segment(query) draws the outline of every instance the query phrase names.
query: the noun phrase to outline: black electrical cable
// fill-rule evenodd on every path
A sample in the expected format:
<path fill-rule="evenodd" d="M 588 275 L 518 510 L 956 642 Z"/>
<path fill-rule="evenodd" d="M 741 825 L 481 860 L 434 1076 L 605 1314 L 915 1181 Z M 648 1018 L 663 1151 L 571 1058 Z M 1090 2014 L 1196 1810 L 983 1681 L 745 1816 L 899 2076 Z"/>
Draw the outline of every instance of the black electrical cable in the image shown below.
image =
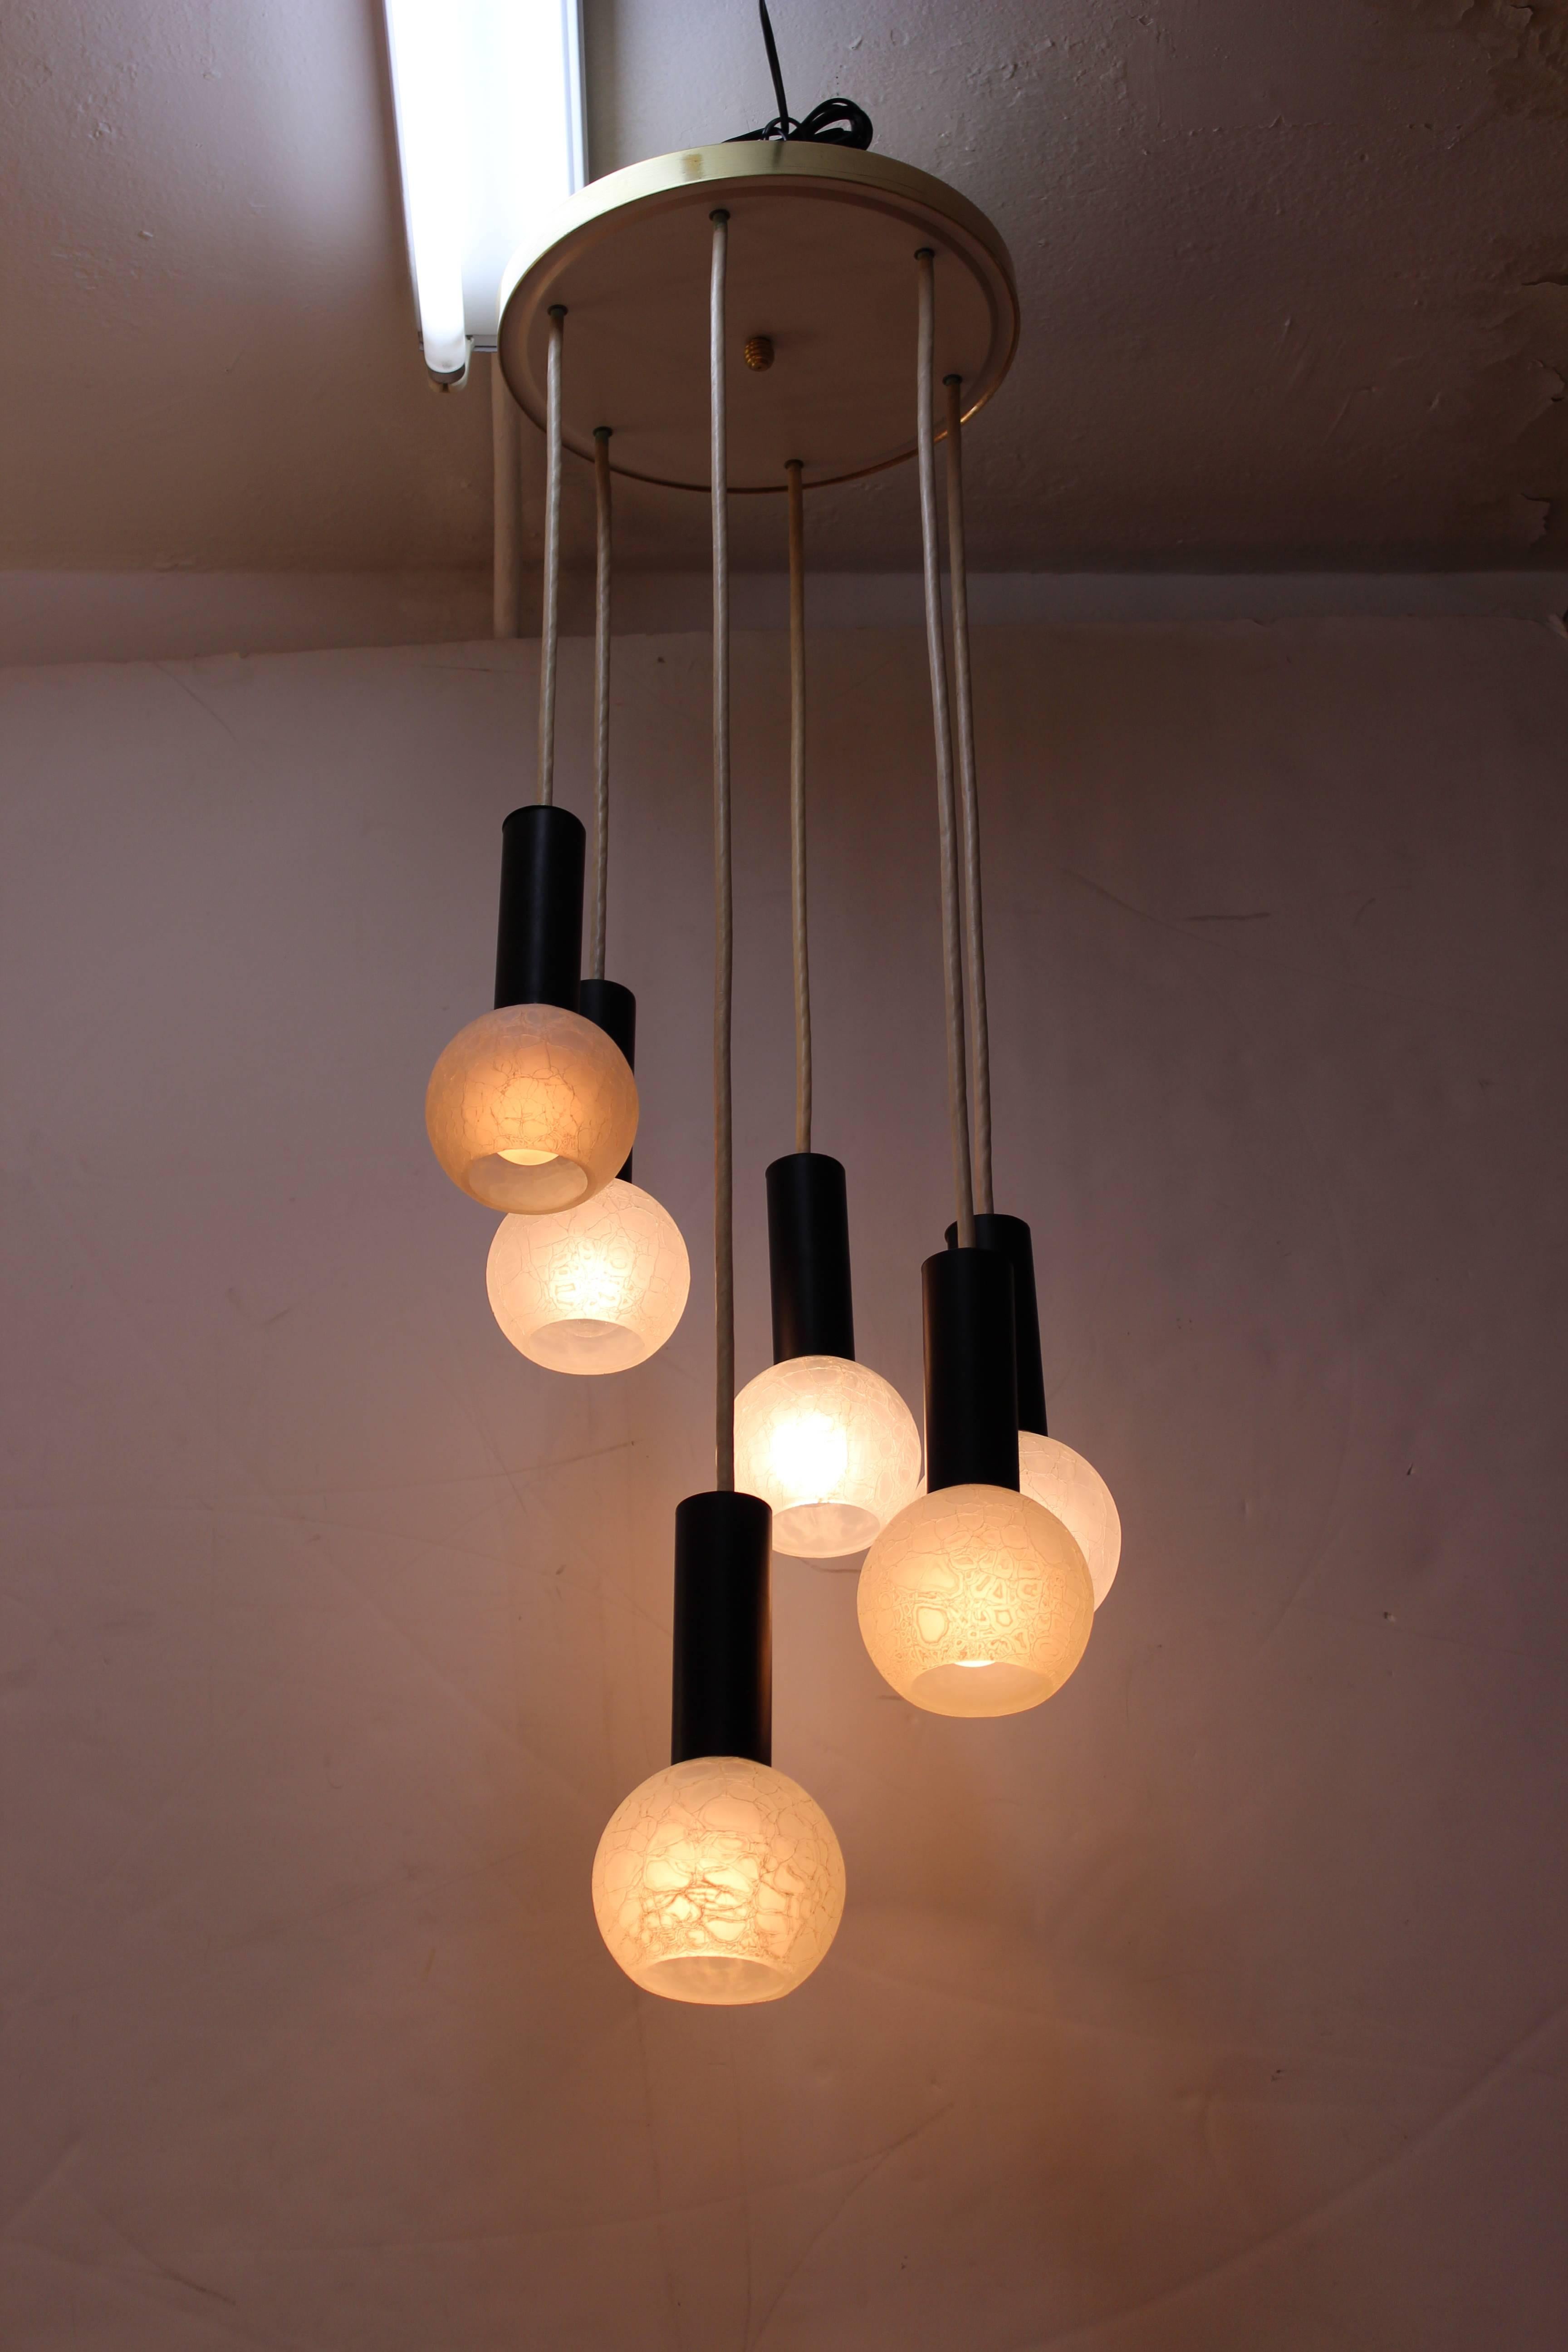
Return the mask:
<path fill-rule="evenodd" d="M 765 49 L 777 107 L 777 120 L 785 127 L 786 132 L 791 121 L 775 40 L 765 0 L 759 0 L 760 15 Z"/>
<path fill-rule="evenodd" d="M 874 133 L 870 118 L 854 102 L 838 97 L 823 100 L 801 121 L 790 116 L 774 35 L 765 0 L 759 0 L 759 14 L 777 110 L 775 116 L 761 128 L 735 136 L 729 143 L 775 140 L 838 144 L 862 150 L 870 148 Z"/>

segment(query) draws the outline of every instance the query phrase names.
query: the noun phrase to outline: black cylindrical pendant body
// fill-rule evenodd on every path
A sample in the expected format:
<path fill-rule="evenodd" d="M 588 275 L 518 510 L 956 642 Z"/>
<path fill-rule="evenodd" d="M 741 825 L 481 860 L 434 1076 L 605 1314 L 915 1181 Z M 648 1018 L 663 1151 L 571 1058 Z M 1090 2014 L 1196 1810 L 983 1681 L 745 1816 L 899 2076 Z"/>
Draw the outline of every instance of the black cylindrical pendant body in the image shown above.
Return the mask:
<path fill-rule="evenodd" d="M 1047 1427 L 1037 1293 L 1030 1228 L 1024 1220 L 996 1213 L 976 1213 L 974 1220 L 976 1246 L 1005 1255 L 1013 1267 L 1018 1414 L 1018 1426 L 1022 1430 L 1048 1434 Z M 948 1226 L 946 1239 L 949 1249 L 956 1247 L 956 1226 Z"/>
<path fill-rule="evenodd" d="M 1005 1256 L 994 1249 L 949 1249 L 926 1260 L 922 1267 L 927 1475 L 929 1491 L 973 1482 L 1017 1490 L 1019 1484 L 1018 1425 L 1012 1269 Z"/>
<path fill-rule="evenodd" d="M 637 1002 L 634 992 L 621 984 L 611 981 L 589 977 L 580 982 L 578 1011 L 586 1018 L 606 1033 L 620 1050 L 629 1066 L 635 1068 Z"/>
<path fill-rule="evenodd" d="M 576 1013 L 579 1006 L 585 835 L 582 823 L 568 811 L 537 802 L 513 811 L 504 821 L 495 997 L 497 1008 L 518 1003 L 551 1003 Z"/>
<path fill-rule="evenodd" d="M 775 1363 L 805 1355 L 827 1355 L 853 1360 L 855 1354 L 846 1177 L 843 1165 L 829 1155 L 809 1152 L 791 1154 L 772 1163 L 766 1171 L 773 1354 Z"/>
<path fill-rule="evenodd" d="M 629 1066 L 635 1067 L 637 1002 L 634 992 L 621 984 L 600 978 L 587 977 L 581 980 L 578 1009 L 584 1017 L 601 1028 L 619 1048 Z M 633 1156 L 630 1152 L 617 1173 L 622 1181 L 632 1181 Z"/>
<path fill-rule="evenodd" d="M 770 1594 L 771 1511 L 766 1502 L 747 1494 L 713 1491 L 689 1496 L 677 1506 L 671 1763 L 709 1756 L 739 1756 L 771 1764 L 771 1619 Z"/>

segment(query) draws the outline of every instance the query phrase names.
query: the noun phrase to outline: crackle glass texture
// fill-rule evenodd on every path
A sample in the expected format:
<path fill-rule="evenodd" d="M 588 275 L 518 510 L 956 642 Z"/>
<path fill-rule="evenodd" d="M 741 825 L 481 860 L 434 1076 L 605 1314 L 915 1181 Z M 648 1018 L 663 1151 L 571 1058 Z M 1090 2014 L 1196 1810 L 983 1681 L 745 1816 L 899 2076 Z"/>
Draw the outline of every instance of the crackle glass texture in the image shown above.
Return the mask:
<path fill-rule="evenodd" d="M 1103 1478 L 1088 1460 L 1060 1442 L 1037 1433 L 1024 1431 L 1019 1435 L 1020 1489 L 1062 1521 L 1079 1546 L 1089 1571 L 1097 1610 L 1116 1578 L 1121 1546 L 1121 1528 L 1115 1503 Z"/>
<path fill-rule="evenodd" d="M 487 1288 L 497 1320 L 509 1340 L 531 1360 L 556 1371 L 593 1376 L 622 1370 L 650 1358 L 674 1332 L 686 1305 L 690 1281 L 688 1253 L 677 1224 L 658 1202 L 633 1183 L 616 1177 L 592 1199 L 572 1209 L 542 1217 L 506 1216 L 495 1234 L 487 1263 Z"/>
<path fill-rule="evenodd" d="M 599 1929 L 614 1959 L 640 1988 L 664 1997 L 709 2006 L 771 2001 L 789 1992 L 815 1969 L 833 1941 L 844 1908 L 846 1879 L 839 1843 L 820 1806 L 787 1775 L 748 1759 L 713 1758 L 689 1760 L 655 1773 L 622 1801 L 603 1833 L 593 1866 L 593 1899 Z"/>
<path fill-rule="evenodd" d="M 958 1717 L 992 1717 L 1019 1712 L 1047 1700 L 1070 1675 L 1083 1654 L 1093 1622 L 1093 1587 L 1083 1554 L 1064 1524 L 1037 1502 L 1005 1488 L 962 1484 L 923 1496 L 900 1515 L 871 1547 L 861 1572 L 857 1601 L 862 1635 L 874 1664 L 898 1693 L 927 1711 Z"/>
<path fill-rule="evenodd" d="M 794 1358 L 766 1369 L 742 1389 L 734 1404 L 737 1487 L 763 1497 L 773 1508 L 773 1549 L 795 1557 L 828 1559 L 863 1549 L 914 1495 L 921 1470 L 921 1441 L 913 1417 L 897 1391 L 877 1373 L 853 1360 L 818 1355 Z"/>
<path fill-rule="evenodd" d="M 459 1188 L 488 1207 L 526 1215 L 552 1213 L 592 1197 L 611 1181 L 632 1148 L 637 1123 L 637 1089 L 629 1065 L 607 1034 L 578 1014 L 552 1005 L 533 1003 L 500 1007 L 469 1024 L 445 1047 L 431 1074 L 426 1108 L 427 1130 L 438 1161 Z"/>

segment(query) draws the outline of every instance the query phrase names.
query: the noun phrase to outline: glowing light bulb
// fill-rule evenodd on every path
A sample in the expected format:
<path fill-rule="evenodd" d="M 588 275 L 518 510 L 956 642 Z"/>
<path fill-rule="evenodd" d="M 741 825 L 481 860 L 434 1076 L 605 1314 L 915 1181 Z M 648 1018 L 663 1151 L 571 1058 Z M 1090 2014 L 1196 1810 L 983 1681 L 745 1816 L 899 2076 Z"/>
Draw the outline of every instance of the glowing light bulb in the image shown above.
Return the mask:
<path fill-rule="evenodd" d="M 1119 1567 L 1122 1531 L 1116 1506 L 1104 1479 L 1085 1458 L 1057 1440 L 1026 1430 L 1019 1436 L 1020 1490 L 1059 1518 L 1079 1544 L 1089 1570 L 1097 1610 L 1111 1587 Z"/>
<path fill-rule="evenodd" d="M 426 1126 L 438 1161 L 459 1188 L 488 1207 L 525 1215 L 550 1214 L 593 1197 L 611 1181 L 632 1148 L 637 1123 L 637 1090 L 630 1066 L 607 1034 L 580 1015 L 548 1003 L 503 1006 L 467 1025 L 447 1045 L 435 1065 L 426 1096 Z"/>
<path fill-rule="evenodd" d="M 549 1217 L 507 1216 L 496 1231 L 487 1263 L 487 1289 L 496 1318 L 509 1340 L 530 1360 L 552 1370 L 578 1375 L 620 1371 L 647 1360 L 670 1337 L 681 1318 L 689 1290 L 689 1257 L 676 1223 L 656 1200 L 636 1185 L 616 1177 L 585 1203 Z"/>
<path fill-rule="evenodd" d="M 848 1433 L 842 1423 L 827 1413 L 805 1408 L 773 1423 L 770 1443 L 769 1465 L 784 1490 L 801 1503 L 802 1499 L 827 1495 L 842 1485 L 848 1468 L 849 1450 Z"/>
<path fill-rule="evenodd" d="M 894 1689 L 927 1712 L 963 1717 L 1005 1716 L 1041 1704 L 1068 1679 L 1083 1654 L 1093 1622 L 1093 1587 L 1082 1552 L 1062 1521 L 1030 1498 L 1000 1487 L 964 1484 L 923 1496 L 899 1515 L 872 1545 L 861 1570 L 857 1602 L 862 1635 L 873 1662 Z"/>
<path fill-rule="evenodd" d="M 619 1805 L 601 1838 L 593 1866 L 593 1900 L 598 1926 L 613 1958 L 641 1989 L 667 1998 L 710 2006 L 771 2001 L 793 1990 L 818 1965 L 835 1937 L 844 1907 L 846 1880 L 842 1854 L 831 1825 L 816 1802 L 787 1775 L 743 1758 L 690 1759 L 651 1775 Z"/>
<path fill-rule="evenodd" d="M 773 1512 L 773 1539 L 775 1549 L 795 1557 L 830 1559 L 862 1549 L 913 1495 L 921 1466 L 920 1439 L 912 1416 L 896 1389 L 866 1366 L 835 1356 L 800 1356 L 770 1367 L 747 1384 L 735 1401 L 736 1486 L 768 1501 Z"/>

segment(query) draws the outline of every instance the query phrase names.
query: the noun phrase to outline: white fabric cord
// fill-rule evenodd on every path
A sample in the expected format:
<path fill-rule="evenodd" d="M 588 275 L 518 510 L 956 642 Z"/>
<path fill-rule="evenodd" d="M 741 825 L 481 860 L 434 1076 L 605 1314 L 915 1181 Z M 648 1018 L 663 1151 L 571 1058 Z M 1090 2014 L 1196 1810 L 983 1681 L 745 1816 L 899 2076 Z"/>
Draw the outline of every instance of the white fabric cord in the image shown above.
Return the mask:
<path fill-rule="evenodd" d="M 810 1152 L 813 1107 L 812 1037 L 809 983 L 805 782 L 805 666 L 803 467 L 801 460 L 790 460 L 785 468 L 788 489 L 789 606 L 791 689 L 791 742 L 790 793 L 793 956 L 796 1045 L 795 1150 Z"/>
<path fill-rule="evenodd" d="M 974 1206 L 983 1214 L 993 1210 L 991 1099 L 983 907 L 973 708 L 963 487 L 961 377 L 944 377 L 946 398 L 945 463 L 960 810 L 963 849 L 963 916 L 966 952 L 970 1049 L 973 1066 Z"/>
<path fill-rule="evenodd" d="M 493 534 L 492 544 L 492 629 L 496 639 L 516 638 L 521 633 L 521 558 L 520 414 L 504 382 L 498 353 L 490 356 L 492 450 Z"/>
<path fill-rule="evenodd" d="M 730 600 L 727 502 L 725 306 L 728 213 L 721 208 L 710 215 L 713 230 L 710 288 L 710 384 L 713 619 L 713 781 L 715 918 L 714 1079 L 716 1407 L 716 1486 L 721 1492 L 734 1490 L 734 1339 L 731 1072 L 732 913 L 731 822 Z"/>
<path fill-rule="evenodd" d="M 595 859 L 590 930 L 590 976 L 602 980 L 605 972 L 609 810 L 609 745 L 612 561 L 612 512 L 609 456 L 610 428 L 602 426 L 594 430 L 597 531 L 596 536 L 595 695 Z"/>
<path fill-rule="evenodd" d="M 973 1247 L 974 1232 L 969 1133 L 953 770 L 940 572 L 933 435 L 934 256 L 929 247 L 916 253 L 919 299 L 917 378 L 918 459 L 928 646 L 938 788 L 949 1106 L 959 1246 Z"/>
<path fill-rule="evenodd" d="M 561 385 L 564 308 L 557 304 L 551 307 L 547 364 L 547 465 L 539 722 L 539 800 L 548 805 L 552 800 L 559 605 L 562 442 Z"/>

